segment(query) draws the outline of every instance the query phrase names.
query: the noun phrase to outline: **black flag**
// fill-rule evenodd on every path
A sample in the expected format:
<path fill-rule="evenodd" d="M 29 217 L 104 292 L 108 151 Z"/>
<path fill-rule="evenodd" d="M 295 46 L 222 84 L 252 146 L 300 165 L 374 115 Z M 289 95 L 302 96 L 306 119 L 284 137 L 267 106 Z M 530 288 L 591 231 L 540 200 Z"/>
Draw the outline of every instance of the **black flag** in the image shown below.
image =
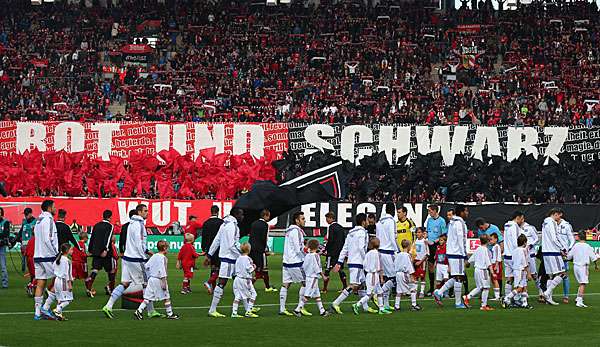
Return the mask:
<path fill-rule="evenodd" d="M 234 206 L 244 210 L 244 219 L 240 225 L 241 235 L 249 234 L 249 228 L 252 223 L 260 218 L 260 211 L 267 208 L 273 217 L 279 216 L 293 208 L 310 203 L 343 199 L 346 194 L 346 184 L 350 176 L 353 166 L 350 162 L 340 161 L 317 169 L 278 185 L 270 181 L 256 181 L 249 192 L 241 196 L 236 202 Z"/>

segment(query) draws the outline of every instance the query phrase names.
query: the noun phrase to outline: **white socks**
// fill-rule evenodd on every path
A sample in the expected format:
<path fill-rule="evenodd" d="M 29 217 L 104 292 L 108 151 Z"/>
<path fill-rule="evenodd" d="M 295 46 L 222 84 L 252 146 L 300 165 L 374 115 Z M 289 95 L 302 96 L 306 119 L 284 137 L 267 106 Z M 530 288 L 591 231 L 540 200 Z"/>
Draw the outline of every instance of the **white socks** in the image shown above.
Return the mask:
<path fill-rule="evenodd" d="M 304 300 L 305 286 L 302 286 L 299 290 L 299 301 L 298 305 L 300 308 L 300 309 L 304 307 L 305 302 Z"/>
<path fill-rule="evenodd" d="M 448 291 L 449 289 L 453 288 L 456 282 L 456 281 L 454 278 L 450 278 L 439 290 L 439 292 L 443 294 L 444 293 Z"/>
<path fill-rule="evenodd" d="M 213 293 L 213 296 L 211 304 L 209 311 L 209 313 L 214 313 L 217 309 L 217 307 L 223 295 L 224 290 L 220 286 L 216 286 Z"/>
<path fill-rule="evenodd" d="M 462 282 L 455 281 L 454 286 L 455 301 L 455 305 L 460 305 L 462 302 L 462 286 L 463 286 Z"/>
<path fill-rule="evenodd" d="M 350 292 L 346 289 L 344 289 L 338 297 L 334 300 L 332 304 L 336 306 L 339 306 L 350 294 Z"/>
<path fill-rule="evenodd" d="M 284 312 L 286 309 L 287 292 L 288 290 L 287 288 L 282 286 L 280 290 L 280 312 Z"/>
<path fill-rule="evenodd" d="M 232 315 L 234 315 L 238 313 L 239 302 L 237 299 L 233 301 L 232 308 Z"/>
<path fill-rule="evenodd" d="M 488 288 L 484 288 L 481 295 L 481 307 L 483 307 L 487 306 L 488 297 L 489 293 L 489 289 Z"/>
<path fill-rule="evenodd" d="M 366 290 L 364 289 L 358 291 L 359 298 L 362 298 L 368 295 L 366 295 Z M 362 303 L 362 307 L 365 312 L 368 308 L 368 297 L 367 300 Z"/>
<path fill-rule="evenodd" d="M 112 309 L 114 304 L 122 295 L 125 289 L 125 287 L 121 284 L 119 284 L 112 292 L 110 297 L 106 305 L 109 309 Z"/>
<path fill-rule="evenodd" d="M 40 316 L 41 314 L 41 309 L 43 300 L 43 296 L 38 297 L 37 295 L 35 298 L 34 296 L 34 302 L 35 314 L 36 316 Z"/>
<path fill-rule="evenodd" d="M 500 288 L 496 288 L 492 289 L 494 290 L 494 297 L 496 300 L 500 299 Z"/>
<path fill-rule="evenodd" d="M 548 281 L 547 284 L 547 289 L 545 293 L 546 294 L 549 296 L 552 296 L 553 291 L 558 285 L 562 283 L 562 277 L 560 276 L 555 276 L 553 279 Z"/>
<path fill-rule="evenodd" d="M 512 292 L 512 284 L 511 284 L 507 282 L 505 285 L 505 297 L 507 294 L 508 293 Z"/>
<path fill-rule="evenodd" d="M 468 295 L 467 293 L 467 298 L 470 299 L 478 295 L 481 291 L 481 289 L 477 287 L 475 287 Z"/>
<path fill-rule="evenodd" d="M 417 295 L 416 291 L 412 291 L 410 295 L 411 299 L 411 304 L 412 306 L 416 306 L 416 303 Z"/>
<path fill-rule="evenodd" d="M 43 306 L 43 309 L 46 310 L 50 310 L 52 304 L 56 299 L 56 295 L 54 291 L 48 291 L 48 296 Z"/>
<path fill-rule="evenodd" d="M 62 302 L 61 302 L 57 305 L 56 310 L 58 313 L 62 313 L 65 307 L 69 305 L 71 301 L 64 301 Z"/>

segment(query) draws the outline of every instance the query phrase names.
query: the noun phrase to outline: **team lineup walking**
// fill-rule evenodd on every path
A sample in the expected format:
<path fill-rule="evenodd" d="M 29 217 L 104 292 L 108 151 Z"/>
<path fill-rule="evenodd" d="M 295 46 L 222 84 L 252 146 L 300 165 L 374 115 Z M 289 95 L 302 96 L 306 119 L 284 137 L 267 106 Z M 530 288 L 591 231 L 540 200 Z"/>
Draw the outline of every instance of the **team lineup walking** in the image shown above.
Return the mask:
<path fill-rule="evenodd" d="M 375 226 L 375 234 L 369 233 L 370 218 L 363 212 L 355 216 L 354 227 L 348 232 L 335 222 L 333 212 L 326 215 L 330 226 L 323 245 L 315 238 L 307 238 L 304 231 L 306 220 L 303 212 L 294 213 L 284 236 L 282 284 L 279 290 L 270 285 L 266 257 L 271 254 L 267 244 L 269 210 L 262 210 L 258 221 L 252 224 L 249 241 L 241 243 L 239 223 L 244 219 L 244 211 L 236 206 L 220 221 L 214 208 L 206 225 L 210 244 L 202 243 L 207 249 L 204 265 L 211 266 L 211 277 L 204 285 L 213 298 L 207 316 L 221 319 L 229 315 L 217 311 L 228 283 L 232 280 L 233 300 L 230 318 L 258 318 L 260 309 L 256 304 L 258 295 L 253 283 L 259 278 L 265 280 L 265 292 L 279 292 L 279 316 L 313 316 L 305 304 L 314 299 L 322 317 L 345 314 L 340 305 L 354 295 L 350 311 L 358 316 L 361 312 L 384 315 L 403 310 L 402 297 L 410 301 L 406 307 L 411 311 L 422 311 L 418 301 L 429 295 L 439 306 L 443 306 L 446 298 L 454 297 L 454 308 L 463 310 L 470 308 L 476 298 L 480 297 L 480 311 L 493 311 L 499 307 L 532 309 L 529 284 L 534 282 L 539 303 L 559 305 L 553 298 L 555 288 L 562 284 L 565 288 L 563 302 L 568 303 L 568 271 L 571 260 L 578 287 L 575 305 L 584 309 L 585 286 L 589 283 L 589 266 L 599 258 L 585 241 L 585 231 L 574 234 L 561 209 L 551 209 L 541 228 L 541 238 L 535 227 L 527 223 L 525 214 L 516 210 L 503 227 L 503 233 L 478 218 L 478 246 L 470 255 L 467 240 L 469 231 L 465 221 L 470 215 L 466 205 L 456 205 L 448 214 L 448 223 L 440 216 L 439 205 L 428 205 L 429 215 L 422 228 L 410 228 L 411 235 L 399 237 L 398 231 L 407 220 L 406 210 L 388 202 Z M 143 292 L 141 302 L 133 314 L 134 319 L 143 320 L 145 310 L 149 318 L 180 319 L 174 310 L 167 280 L 169 242 L 158 241 L 156 254 L 148 249 L 145 223 L 149 208 L 142 203 L 129 213 L 130 220 L 116 250 L 110 211 L 103 211 L 103 220 L 94 227 L 88 248 L 93 258 L 92 272 L 87 275 L 85 244 L 88 234 L 80 233 L 80 241 L 61 236 L 53 216 L 58 212 L 53 200 L 46 200 L 41 205 L 41 212 L 27 241 L 27 248 L 33 247 L 32 258 L 35 274 L 34 319 L 66 320 L 64 310 L 73 300 L 73 281 L 82 278 L 89 297 L 94 296 L 91 286 L 99 269 L 107 270 L 109 281 L 106 288 L 110 298 L 101 310 L 108 319 L 118 318 L 112 308 L 130 286 L 139 286 Z M 177 258 L 176 268 L 184 273 L 181 295 L 191 294 L 191 283 L 198 254 L 194 248 L 195 233 L 184 233 L 184 244 Z M 342 289 L 336 299 L 327 306 L 322 300 L 320 292 L 327 292 L 331 275 L 339 273 Z M 288 306 L 288 292 L 298 287 L 298 303 L 293 309 Z M 115 287 L 116 260 L 117 253 L 121 253 L 121 283 Z M 468 266 L 474 266 L 472 286 L 470 291 L 467 271 Z M 166 315 L 157 311 L 153 304 L 163 300 Z M 429 292 L 425 293 L 427 270 L 430 278 Z M 30 221 L 31 210 L 27 210 L 25 220 Z M 238 314 L 240 303 L 244 306 L 244 313 Z M 66 212 L 58 210 L 59 220 Z M 492 307 L 491 302 L 498 302 L 497 308 Z M 327 260 L 322 265 L 321 256 Z"/>

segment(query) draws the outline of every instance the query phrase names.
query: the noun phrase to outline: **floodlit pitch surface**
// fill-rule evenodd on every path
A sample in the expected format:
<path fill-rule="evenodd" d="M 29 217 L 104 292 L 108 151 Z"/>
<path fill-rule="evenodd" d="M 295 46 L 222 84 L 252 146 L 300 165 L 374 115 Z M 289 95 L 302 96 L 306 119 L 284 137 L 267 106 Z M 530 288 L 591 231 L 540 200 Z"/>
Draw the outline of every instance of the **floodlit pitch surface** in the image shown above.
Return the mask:
<path fill-rule="evenodd" d="M 262 279 L 255 284 L 258 294 L 257 305 L 261 307 L 259 319 L 208 318 L 207 312 L 211 299 L 202 285 L 207 276 L 207 269 L 199 267 L 192 283 L 193 294 L 179 295 L 183 273 L 175 269 L 175 256 L 171 254 L 169 266 L 169 284 L 175 311 L 182 317 L 178 322 L 161 319 L 138 321 L 134 320 L 132 311 L 115 310 L 116 318 L 112 320 L 106 319 L 100 310 L 107 300 L 103 288 L 106 281 L 106 273 L 100 273 L 94 285 L 99 294 L 94 299 L 86 298 L 82 281 L 76 281 L 74 285 L 75 300 L 67 309 L 65 314 L 69 321 L 33 321 L 33 299 L 27 297 L 23 289 L 26 282 L 21 273 L 15 272 L 11 259 L 7 259 L 10 278 L 10 289 L 0 291 L 0 346 L 58 345 L 87 346 L 127 345 L 131 346 L 157 344 L 187 346 L 199 345 L 210 346 L 254 345 L 270 346 L 291 345 L 377 346 L 392 345 L 450 345 L 471 346 L 512 345 L 545 346 L 568 345 L 574 346 L 597 345 L 600 328 L 600 272 L 590 271 L 591 282 L 585 301 L 590 307 L 586 309 L 576 308 L 574 302 L 577 285 L 571 275 L 571 304 L 554 307 L 537 303 L 536 295 L 530 299 L 534 310 L 502 309 L 497 302 L 490 303 L 498 310 L 491 312 L 479 312 L 479 299 L 472 300 L 472 309 L 465 311 L 454 310 L 454 299 L 446 299 L 444 308 L 438 308 L 430 298 L 419 300 L 424 310 L 420 312 L 409 312 L 409 300 L 403 298 L 402 311 L 386 316 L 362 313 L 358 316 L 353 315 L 350 304 L 358 300 L 356 296 L 349 297 L 342 307 L 345 314 L 320 317 L 315 303 L 306 306 L 314 317 L 278 317 L 279 293 L 265 293 Z M 281 256 L 270 257 L 270 272 L 273 285 L 279 288 L 281 281 Z M 232 286 L 229 282 L 218 312 L 231 315 Z M 323 295 L 327 306 L 336 296 L 341 286 L 338 276 L 334 273 L 329 293 Z M 297 305 L 298 285 L 292 287 L 288 300 L 288 311 Z M 555 301 L 561 301 L 562 285 L 555 290 Z M 20 269 L 20 257 L 14 253 L 9 255 Z M 529 292 L 537 293 L 532 284 Z M 120 307 L 120 301 L 114 307 Z"/>

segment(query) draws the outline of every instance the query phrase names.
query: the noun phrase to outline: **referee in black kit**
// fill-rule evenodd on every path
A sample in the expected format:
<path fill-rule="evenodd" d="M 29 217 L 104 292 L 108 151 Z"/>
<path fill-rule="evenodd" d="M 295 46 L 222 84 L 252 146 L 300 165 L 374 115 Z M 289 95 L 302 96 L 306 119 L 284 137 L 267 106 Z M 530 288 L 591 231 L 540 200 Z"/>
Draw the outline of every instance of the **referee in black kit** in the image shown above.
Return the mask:
<path fill-rule="evenodd" d="M 102 217 L 103 219 L 93 227 L 88 249 L 92 256 L 92 270 L 90 276 L 91 280 L 90 287 L 95 279 L 99 270 L 104 269 L 107 273 L 109 281 L 114 281 L 116 275 L 113 271 L 113 259 L 112 248 L 110 244 L 114 229 L 114 227 L 111 223 L 112 211 L 108 210 L 104 210 Z M 87 295 L 93 297 L 89 291 Z"/>

